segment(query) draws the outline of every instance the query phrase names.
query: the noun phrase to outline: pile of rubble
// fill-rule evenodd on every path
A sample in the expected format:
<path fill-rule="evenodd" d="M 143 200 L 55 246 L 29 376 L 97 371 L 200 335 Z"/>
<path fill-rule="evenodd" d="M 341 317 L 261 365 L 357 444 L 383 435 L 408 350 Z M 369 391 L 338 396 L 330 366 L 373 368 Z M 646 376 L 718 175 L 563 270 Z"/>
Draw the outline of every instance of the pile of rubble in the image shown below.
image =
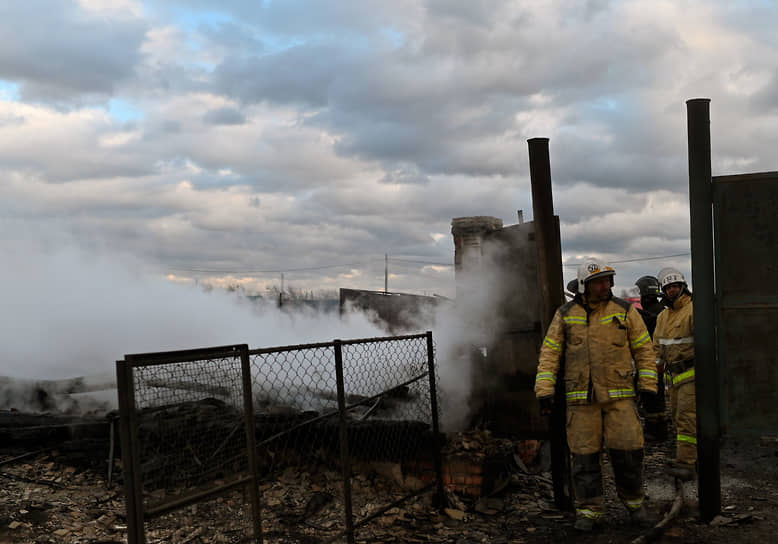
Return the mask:
<path fill-rule="evenodd" d="M 407 495 L 410 475 L 399 465 L 361 463 L 354 466 L 352 489 L 355 519 L 362 520 L 383 509 L 375 519 L 357 529 L 357 540 L 362 542 L 452 542 L 461 536 L 463 523 L 472 531 L 494 534 L 493 527 L 509 517 L 519 522 L 527 522 L 531 533 L 533 519 L 556 520 L 565 518 L 552 505 L 550 474 L 541 472 L 539 448 L 523 448 L 523 459 L 509 441 L 494 439 L 487 433 L 453 434 L 446 447 L 446 459 L 455 459 L 448 466 L 468 461 L 468 467 L 485 467 L 499 453 L 500 460 L 509 446 L 519 464 L 526 468 L 525 458 L 537 474 L 504 465 L 481 495 L 461 492 L 453 482 L 447 488 L 446 505 L 442 509 L 433 503 L 433 493 L 424 493 L 388 509 L 384 506 Z M 115 543 L 126 542 L 127 532 L 122 486 L 119 478 L 108 481 L 106 467 L 73 465 L 68 458 L 54 449 L 35 452 L 0 451 L 0 543 L 21 542 Z M 342 475 L 326 465 L 289 467 L 270 481 L 264 481 L 261 486 L 263 532 L 267 542 L 320 542 L 343 529 Z M 250 533 L 246 506 L 240 493 L 234 493 L 154 519 L 147 527 L 147 542 L 233 542 Z M 121 464 L 117 459 L 115 470 L 120 473 Z"/>

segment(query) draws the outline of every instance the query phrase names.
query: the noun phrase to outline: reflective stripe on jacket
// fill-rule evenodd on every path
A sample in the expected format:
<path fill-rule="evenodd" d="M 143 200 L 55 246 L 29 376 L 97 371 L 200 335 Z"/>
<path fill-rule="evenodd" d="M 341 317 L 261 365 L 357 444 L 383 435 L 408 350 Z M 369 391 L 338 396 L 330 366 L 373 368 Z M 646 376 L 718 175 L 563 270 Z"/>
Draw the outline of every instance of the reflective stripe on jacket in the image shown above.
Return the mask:
<path fill-rule="evenodd" d="M 662 364 L 669 369 L 671 364 L 693 360 L 695 356 L 694 343 L 693 305 L 691 297 L 688 293 L 682 293 L 675 301 L 672 307 L 667 308 L 659 314 L 654 335 L 654 344 L 658 363 Z M 690 371 L 686 370 L 682 373 L 674 373 L 672 383 L 677 386 L 694 380 L 694 368 Z"/>
<path fill-rule="evenodd" d="M 586 404 L 635 397 L 633 357 L 638 376 L 638 389 L 657 392 L 657 376 L 654 351 L 644 321 L 632 305 L 621 299 L 613 297 L 606 302 L 593 304 L 589 315 L 581 303 L 576 299 L 558 308 L 549 327 L 540 351 L 535 390 L 538 398 L 553 396 L 562 356 L 565 360 L 564 384 L 567 402 L 571 404 Z"/>

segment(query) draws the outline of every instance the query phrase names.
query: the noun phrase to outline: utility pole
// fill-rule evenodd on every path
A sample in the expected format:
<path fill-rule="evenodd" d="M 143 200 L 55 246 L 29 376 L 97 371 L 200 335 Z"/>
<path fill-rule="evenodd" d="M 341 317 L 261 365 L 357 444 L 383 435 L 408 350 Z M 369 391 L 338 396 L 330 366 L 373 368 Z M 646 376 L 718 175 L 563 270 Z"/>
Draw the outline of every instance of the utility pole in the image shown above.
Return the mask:
<path fill-rule="evenodd" d="M 283 305 L 284 282 L 284 274 L 283 272 L 279 275 L 281 275 L 281 287 L 279 293 L 279 307 L 282 307 Z"/>
<path fill-rule="evenodd" d="M 385 254 L 385 281 L 384 294 L 388 293 L 388 254 L 389 253 Z"/>

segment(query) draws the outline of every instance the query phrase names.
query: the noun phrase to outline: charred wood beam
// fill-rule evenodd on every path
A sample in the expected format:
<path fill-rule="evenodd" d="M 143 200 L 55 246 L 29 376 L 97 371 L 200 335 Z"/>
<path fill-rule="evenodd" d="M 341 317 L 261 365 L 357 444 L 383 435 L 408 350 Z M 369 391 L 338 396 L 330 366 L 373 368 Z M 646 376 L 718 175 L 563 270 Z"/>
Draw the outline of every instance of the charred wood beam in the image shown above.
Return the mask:
<path fill-rule="evenodd" d="M 29 452 L 1 461 L 0 462 L 0 466 L 11 464 L 37 455 L 43 452 L 43 449 L 33 451 Z"/>
<path fill-rule="evenodd" d="M 65 486 L 59 483 L 53 481 L 38 479 L 27 478 L 22 476 L 0 471 L 0 476 L 11 479 L 28 483 L 43 485 L 59 489 L 63 489 Z"/>
<path fill-rule="evenodd" d="M 74 394 L 101 391 L 116 388 L 116 383 L 108 379 L 90 379 L 84 376 L 72 378 L 56 380 L 33 380 L 17 379 L 6 376 L 0 376 L 0 389 L 15 389 L 19 390 L 30 389 L 42 389 L 51 394 Z"/>
<path fill-rule="evenodd" d="M 108 441 L 109 429 L 107 422 L 85 422 L 83 423 L 74 423 L 11 428 L 0 428 L 0 441 L 9 445 L 23 443 L 43 443 L 77 438 L 100 437 Z"/>
<path fill-rule="evenodd" d="M 22 414 L 7 412 L 0 412 L 0 446 L 10 449 L 35 449 L 33 454 L 48 448 L 56 448 L 64 458 L 76 465 L 93 467 L 105 466 L 106 455 L 109 451 L 110 430 L 111 424 L 107 419 L 56 415 Z"/>
<path fill-rule="evenodd" d="M 230 397 L 233 392 L 232 388 L 211 384 L 180 380 L 175 381 L 156 379 L 148 379 L 143 381 L 144 386 L 162 388 L 182 390 L 208 394 L 225 397 Z"/>
<path fill-rule="evenodd" d="M 0 444 L 7 446 L 38 445 L 48 445 L 70 440 L 97 439 L 108 441 L 109 435 L 109 421 L 104 418 L 81 417 L 44 414 L 22 414 L 15 412 L 0 412 Z"/>
<path fill-rule="evenodd" d="M 0 376 L 0 410 L 12 409 L 27 412 L 66 412 L 76 406 L 81 406 L 84 399 L 77 400 L 70 395 L 90 393 L 115 389 L 115 383 L 104 380 L 98 380 L 81 377 L 62 380 L 30 380 L 16 379 L 5 376 Z M 103 408 L 108 409 L 104 402 L 93 401 L 97 404 L 91 408 Z"/>
<path fill-rule="evenodd" d="M 399 385 L 390 388 L 375 395 L 369 396 L 354 394 L 345 394 L 345 400 L 354 406 L 366 404 L 371 402 L 379 397 L 386 397 L 401 400 L 413 400 L 415 397 L 408 386 L 412 383 L 426 377 L 426 372 L 421 375 L 411 379 Z M 310 388 L 307 389 L 316 397 L 324 400 L 337 401 L 337 392 L 325 390 Z"/>
<path fill-rule="evenodd" d="M 103 418 L 84 416 L 53 414 L 27 413 L 16 411 L 0 410 L 0 429 L 9 428 L 75 424 L 80 423 L 90 423 L 104 421 Z"/>

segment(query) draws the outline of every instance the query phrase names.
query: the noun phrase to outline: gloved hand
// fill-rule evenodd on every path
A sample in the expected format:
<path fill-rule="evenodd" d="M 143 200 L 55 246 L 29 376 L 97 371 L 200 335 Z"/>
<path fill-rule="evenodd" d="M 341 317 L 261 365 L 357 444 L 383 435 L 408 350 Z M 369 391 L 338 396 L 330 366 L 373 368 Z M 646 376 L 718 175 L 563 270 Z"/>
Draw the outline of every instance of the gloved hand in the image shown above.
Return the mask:
<path fill-rule="evenodd" d="M 639 394 L 639 398 L 641 406 L 645 409 L 651 408 L 655 405 L 657 396 L 658 395 L 654 392 L 642 390 Z"/>
<path fill-rule="evenodd" d="M 552 412 L 554 401 L 553 397 L 545 397 L 539 399 L 540 411 L 541 415 L 550 415 Z"/>

